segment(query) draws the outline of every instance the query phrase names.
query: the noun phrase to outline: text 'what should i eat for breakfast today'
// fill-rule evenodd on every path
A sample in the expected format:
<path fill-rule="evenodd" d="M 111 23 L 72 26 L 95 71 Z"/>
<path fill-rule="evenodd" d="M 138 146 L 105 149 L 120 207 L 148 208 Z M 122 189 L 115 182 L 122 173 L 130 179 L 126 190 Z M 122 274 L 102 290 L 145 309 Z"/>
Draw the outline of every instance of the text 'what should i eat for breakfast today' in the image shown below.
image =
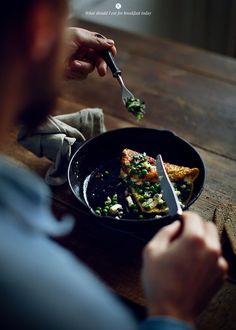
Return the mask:
<path fill-rule="evenodd" d="M 97 16 L 95 15 L 102 16 L 151 16 L 152 12 L 148 11 L 86 11 L 85 14 L 91 16 Z"/>

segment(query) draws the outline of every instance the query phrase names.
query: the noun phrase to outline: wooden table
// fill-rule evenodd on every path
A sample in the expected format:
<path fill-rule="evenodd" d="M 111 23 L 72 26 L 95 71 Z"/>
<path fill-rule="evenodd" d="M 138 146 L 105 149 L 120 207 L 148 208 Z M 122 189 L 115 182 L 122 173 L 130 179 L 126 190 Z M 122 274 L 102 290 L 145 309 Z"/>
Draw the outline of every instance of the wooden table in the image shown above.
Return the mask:
<path fill-rule="evenodd" d="M 146 116 L 140 124 L 145 127 L 164 128 L 174 131 L 195 146 L 204 160 L 207 170 L 207 177 L 204 191 L 199 199 L 190 209 L 199 212 L 206 220 L 212 220 L 214 209 L 221 202 L 236 203 L 236 80 L 236 60 L 161 39 L 149 39 L 112 29 L 80 21 L 80 26 L 99 32 L 114 39 L 118 49 L 117 61 L 123 72 L 123 78 L 131 91 L 146 102 L 147 108 Z M 128 235 L 113 232 L 96 224 L 91 217 L 85 215 L 71 193 L 67 185 L 53 190 L 53 210 L 58 217 L 71 212 L 77 220 L 76 228 L 71 236 L 60 241 L 64 245 L 91 267 L 112 290 L 135 306 L 141 316 L 145 303 L 140 284 L 140 277 L 142 242 Z M 111 129 L 139 125 L 132 116 L 125 111 L 121 103 L 119 86 L 110 74 L 101 79 L 94 73 L 86 81 L 80 82 L 73 81 L 64 83 L 63 94 L 56 113 L 68 113 L 87 107 L 102 107 L 105 113 L 107 130 Z M 198 328 L 206 330 L 236 329 L 236 285 L 227 281 L 209 306 L 197 319 Z M 12 133 L 9 147 L 5 152 L 32 168 L 43 176 L 49 165 L 49 161 L 37 158 L 16 144 Z"/>

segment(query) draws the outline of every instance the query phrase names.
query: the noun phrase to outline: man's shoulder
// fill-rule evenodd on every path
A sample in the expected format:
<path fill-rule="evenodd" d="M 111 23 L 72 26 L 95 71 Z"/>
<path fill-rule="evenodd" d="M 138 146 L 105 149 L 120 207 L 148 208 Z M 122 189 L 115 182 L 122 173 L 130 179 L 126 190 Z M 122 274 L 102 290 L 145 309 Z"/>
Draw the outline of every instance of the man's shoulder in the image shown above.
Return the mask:
<path fill-rule="evenodd" d="M 17 166 L 8 160 L 0 156 L 0 207 L 5 216 L 0 215 L 0 221 L 7 221 L 7 218 L 11 219 L 12 226 L 22 227 L 23 226 L 29 229 L 53 236 L 58 236 L 66 234 L 73 228 L 73 220 L 70 216 L 60 222 L 57 221 L 51 211 L 50 206 L 50 198 L 51 194 L 49 189 L 40 177 L 28 170 Z"/>
<path fill-rule="evenodd" d="M 0 180 L 1 184 L 0 186 L 0 190 L 6 189 L 10 189 L 16 191 L 19 189 L 21 193 L 26 193 L 29 191 L 33 192 L 37 192 L 42 195 L 50 193 L 47 186 L 40 177 L 22 164 L 21 163 L 17 163 L 10 159 L 4 156 L 0 156 Z"/>

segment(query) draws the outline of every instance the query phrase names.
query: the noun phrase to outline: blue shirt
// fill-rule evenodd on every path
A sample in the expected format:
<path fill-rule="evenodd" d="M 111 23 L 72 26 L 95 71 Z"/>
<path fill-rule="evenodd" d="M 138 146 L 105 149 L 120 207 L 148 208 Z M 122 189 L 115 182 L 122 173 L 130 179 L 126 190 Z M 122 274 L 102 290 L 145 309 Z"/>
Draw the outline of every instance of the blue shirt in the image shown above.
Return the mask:
<path fill-rule="evenodd" d="M 189 325 L 171 318 L 159 317 L 150 318 L 139 324 L 135 318 L 83 263 L 79 261 L 70 253 L 55 242 L 51 240 L 49 236 L 63 235 L 69 232 L 73 225 L 73 218 L 67 217 L 61 222 L 57 222 L 50 210 L 50 193 L 48 188 L 39 177 L 29 171 L 18 168 L 2 157 L 0 157 L 0 287 L 1 307 L 0 328 L 5 329 L 55 330 L 80 330 L 135 330 L 139 329 L 146 330 L 187 330 L 192 329 Z"/>

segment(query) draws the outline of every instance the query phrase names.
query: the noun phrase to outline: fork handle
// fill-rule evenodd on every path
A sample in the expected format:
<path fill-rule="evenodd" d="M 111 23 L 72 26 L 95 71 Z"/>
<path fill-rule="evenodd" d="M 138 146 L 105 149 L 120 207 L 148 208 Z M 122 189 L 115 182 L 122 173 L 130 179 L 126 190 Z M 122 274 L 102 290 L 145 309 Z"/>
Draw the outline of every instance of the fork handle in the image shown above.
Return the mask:
<path fill-rule="evenodd" d="M 101 53 L 103 58 L 107 64 L 110 69 L 112 73 L 114 78 L 117 78 L 121 73 L 121 71 L 116 64 L 111 52 L 108 50 L 104 50 L 106 51 L 102 51 L 102 53 Z"/>

